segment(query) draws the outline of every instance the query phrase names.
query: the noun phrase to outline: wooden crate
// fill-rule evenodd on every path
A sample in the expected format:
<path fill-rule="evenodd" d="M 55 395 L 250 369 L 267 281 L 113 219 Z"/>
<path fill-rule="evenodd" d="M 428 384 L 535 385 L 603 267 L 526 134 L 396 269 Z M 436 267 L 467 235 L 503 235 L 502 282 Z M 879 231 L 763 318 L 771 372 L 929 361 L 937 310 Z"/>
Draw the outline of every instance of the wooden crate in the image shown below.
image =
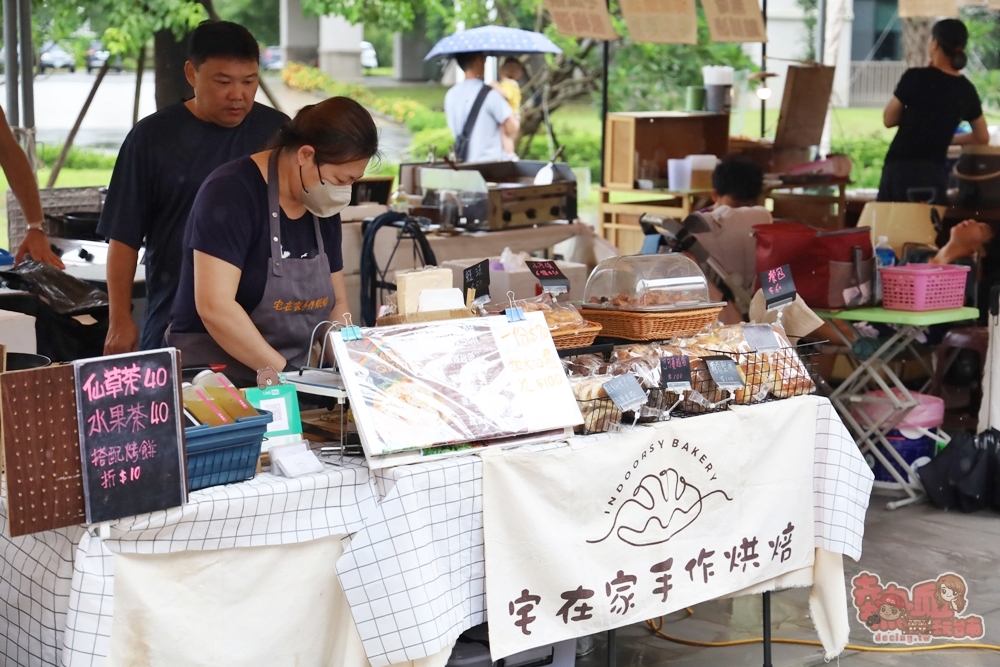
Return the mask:
<path fill-rule="evenodd" d="M 641 166 L 646 163 L 654 163 L 658 178 L 665 181 L 667 176 L 667 160 L 684 158 L 689 155 L 714 155 L 722 159 L 728 152 L 729 130 L 729 114 L 669 112 L 630 112 L 607 114 L 606 126 L 604 178 L 607 189 L 631 190 L 634 186 Z"/>

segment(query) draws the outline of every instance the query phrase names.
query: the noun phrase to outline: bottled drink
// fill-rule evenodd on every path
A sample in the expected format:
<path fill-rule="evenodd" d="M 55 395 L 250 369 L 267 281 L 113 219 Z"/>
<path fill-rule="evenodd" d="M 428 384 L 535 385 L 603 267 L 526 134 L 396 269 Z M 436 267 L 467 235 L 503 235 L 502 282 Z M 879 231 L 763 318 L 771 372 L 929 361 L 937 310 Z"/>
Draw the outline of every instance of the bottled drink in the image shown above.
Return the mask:
<path fill-rule="evenodd" d="M 897 258 L 894 251 L 888 242 L 888 236 L 879 236 L 877 244 L 874 249 L 876 261 L 875 292 L 875 300 L 876 304 L 882 304 L 882 282 L 880 269 L 889 266 L 894 266 L 897 262 Z"/>
<path fill-rule="evenodd" d="M 234 420 L 227 412 L 218 405 L 214 399 L 205 392 L 203 388 L 186 383 L 182 386 L 184 407 L 201 423 L 213 426 L 219 426 L 232 424 Z"/>
<path fill-rule="evenodd" d="M 225 412 L 235 419 L 246 417 L 259 416 L 258 411 L 246 401 L 242 394 L 225 375 L 207 370 L 194 377 L 194 385 L 201 387 Z"/>

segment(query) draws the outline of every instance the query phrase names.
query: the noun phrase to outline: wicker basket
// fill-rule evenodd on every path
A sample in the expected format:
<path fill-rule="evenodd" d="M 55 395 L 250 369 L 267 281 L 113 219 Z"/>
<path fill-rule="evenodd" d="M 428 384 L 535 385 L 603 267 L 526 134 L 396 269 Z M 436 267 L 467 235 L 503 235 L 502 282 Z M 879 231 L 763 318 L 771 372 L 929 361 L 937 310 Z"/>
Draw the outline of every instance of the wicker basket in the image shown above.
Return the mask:
<path fill-rule="evenodd" d="M 638 312 L 587 308 L 585 304 L 580 310 L 588 321 L 599 323 L 603 327 L 602 336 L 635 341 L 653 341 L 694 335 L 717 321 L 722 306 L 667 312 Z"/>
<path fill-rule="evenodd" d="M 552 333 L 552 339 L 557 349 L 570 349 L 590 346 L 603 328 L 601 324 L 587 321 L 583 328 L 569 330 Z"/>

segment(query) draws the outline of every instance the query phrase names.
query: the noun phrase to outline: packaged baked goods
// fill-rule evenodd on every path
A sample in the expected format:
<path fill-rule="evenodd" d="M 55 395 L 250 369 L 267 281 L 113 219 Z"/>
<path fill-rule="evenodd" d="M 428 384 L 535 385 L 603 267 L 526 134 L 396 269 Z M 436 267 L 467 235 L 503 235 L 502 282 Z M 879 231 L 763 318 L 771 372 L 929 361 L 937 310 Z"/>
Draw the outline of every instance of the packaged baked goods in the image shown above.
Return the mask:
<path fill-rule="evenodd" d="M 659 254 L 614 257 L 600 262 L 592 273 L 586 285 L 584 300 L 586 307 L 641 311 L 653 311 L 698 308 L 710 305 L 710 300 L 707 280 L 697 264 L 682 254 Z"/>
<path fill-rule="evenodd" d="M 621 421 L 622 413 L 608 396 L 603 386 L 604 382 L 608 381 L 609 377 L 598 377 L 570 378 L 570 384 L 584 420 L 583 426 L 577 427 L 578 432 L 585 434 L 606 432 Z"/>
<path fill-rule="evenodd" d="M 812 393 L 815 389 L 815 385 L 807 369 L 798 352 L 797 348 L 791 345 L 782 326 L 774 322 L 771 327 L 783 348 L 767 354 L 773 370 L 773 376 L 772 393 L 778 398 L 785 398 Z"/>
<path fill-rule="evenodd" d="M 562 360 L 563 369 L 567 376 L 571 378 L 576 377 L 589 377 L 606 374 L 608 367 L 608 363 L 599 355 L 581 355 L 567 358 Z"/>
<path fill-rule="evenodd" d="M 558 302 L 552 294 L 544 293 L 536 297 L 515 301 L 514 305 L 522 308 L 525 313 L 538 311 L 543 313 L 550 332 L 555 333 L 583 328 L 586 324 L 582 315 L 570 304 Z"/>

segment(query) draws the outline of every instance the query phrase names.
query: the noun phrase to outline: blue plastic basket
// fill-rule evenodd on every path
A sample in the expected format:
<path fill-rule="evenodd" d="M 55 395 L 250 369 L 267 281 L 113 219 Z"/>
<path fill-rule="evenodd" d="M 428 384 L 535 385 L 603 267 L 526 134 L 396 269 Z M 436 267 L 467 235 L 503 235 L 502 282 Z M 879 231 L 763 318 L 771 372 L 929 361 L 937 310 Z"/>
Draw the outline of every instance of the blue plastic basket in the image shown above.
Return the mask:
<path fill-rule="evenodd" d="M 205 424 L 185 428 L 187 461 L 188 490 L 192 491 L 251 479 L 255 474 L 264 435 L 273 418 L 270 412 L 262 411 L 259 416 L 239 418 L 234 424 L 212 427 Z"/>

